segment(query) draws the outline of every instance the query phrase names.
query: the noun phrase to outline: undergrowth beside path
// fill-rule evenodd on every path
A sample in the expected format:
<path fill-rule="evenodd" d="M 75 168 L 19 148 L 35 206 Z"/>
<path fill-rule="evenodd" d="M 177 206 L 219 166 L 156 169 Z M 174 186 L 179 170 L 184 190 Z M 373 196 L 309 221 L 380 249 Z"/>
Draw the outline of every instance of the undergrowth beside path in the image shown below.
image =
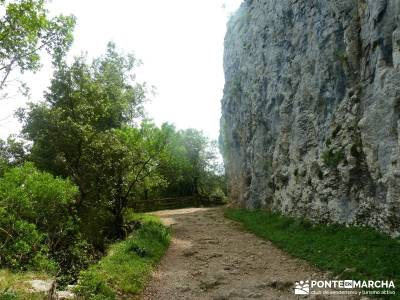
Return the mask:
<path fill-rule="evenodd" d="M 9 270 L 3 269 L 0 272 L 0 300 L 40 300 L 44 299 L 46 295 L 39 293 L 29 293 L 28 291 L 31 287 L 29 281 L 36 279 L 45 280 L 52 279 L 45 274 L 40 273 L 36 272 L 13 272 Z"/>
<path fill-rule="evenodd" d="M 76 293 L 85 299 L 116 299 L 122 296 L 134 295 L 140 292 L 143 288 L 149 277 L 152 270 L 159 261 L 169 246 L 170 240 L 170 230 L 164 226 L 157 217 L 151 215 L 139 214 L 131 214 L 128 218 L 129 221 L 139 221 L 139 228 L 132 233 L 126 240 L 116 243 L 109 248 L 108 254 L 104 257 L 96 264 L 81 273 Z"/>

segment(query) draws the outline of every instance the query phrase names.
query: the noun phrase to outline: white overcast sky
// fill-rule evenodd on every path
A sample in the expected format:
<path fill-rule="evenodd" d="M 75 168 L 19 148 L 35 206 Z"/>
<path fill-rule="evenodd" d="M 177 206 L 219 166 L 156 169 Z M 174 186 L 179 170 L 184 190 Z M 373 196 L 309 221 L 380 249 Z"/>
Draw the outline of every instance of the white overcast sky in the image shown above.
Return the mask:
<path fill-rule="evenodd" d="M 143 61 L 143 65 L 137 70 L 138 79 L 156 87 L 158 93 L 151 97 L 152 101 L 147 106 L 148 115 L 158 124 L 167 121 L 173 123 L 180 129 L 192 127 L 203 130 L 206 135 L 213 139 L 218 137 L 221 100 L 224 82 L 223 69 L 223 44 L 228 16 L 238 8 L 242 0 L 112 0 L 83 1 L 79 0 L 54 0 L 47 5 L 52 14 L 72 14 L 78 17 L 74 35 L 75 39 L 69 57 L 85 52 L 91 57 L 103 54 L 108 41 L 113 41 L 125 52 L 134 52 L 137 57 Z M 28 100 L 18 97 L 2 101 L 0 113 L 0 138 L 5 138 L 10 134 L 19 133 L 20 126 L 16 120 L 11 117 L 15 109 L 24 105 Z M 44 61 L 42 70 L 28 78 L 28 83 L 32 90 L 30 101 L 41 100 L 43 92 L 49 84 L 52 72 L 49 64 Z"/>

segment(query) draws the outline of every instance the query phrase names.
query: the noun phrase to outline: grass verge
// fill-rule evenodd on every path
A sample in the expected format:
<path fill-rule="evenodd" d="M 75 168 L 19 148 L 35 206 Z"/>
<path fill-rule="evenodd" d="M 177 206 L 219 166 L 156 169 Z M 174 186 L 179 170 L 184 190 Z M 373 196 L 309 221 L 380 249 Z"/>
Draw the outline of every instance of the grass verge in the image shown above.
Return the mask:
<path fill-rule="evenodd" d="M 365 280 L 394 280 L 396 287 L 396 295 L 384 299 L 400 299 L 400 240 L 391 238 L 370 228 L 362 227 L 348 227 L 341 225 L 315 225 L 305 220 L 297 219 L 263 211 L 251 211 L 230 208 L 225 210 L 225 217 L 243 223 L 245 229 L 256 234 L 260 237 L 269 240 L 290 255 L 303 259 L 323 270 L 331 271 L 342 279 Z"/>
<path fill-rule="evenodd" d="M 81 272 L 79 279 L 79 283 L 75 291 L 78 295 L 85 299 L 101 300 L 115 299 L 139 293 L 144 287 L 154 266 L 157 264 L 169 246 L 170 238 L 170 234 L 169 229 L 164 226 L 157 217 L 143 214 L 130 214 L 127 221 L 140 221 L 140 226 L 136 231 L 125 240 L 112 245 L 108 250 L 108 254 L 97 263 L 85 271 Z"/>
<path fill-rule="evenodd" d="M 36 279 L 46 280 L 50 278 L 47 275 L 33 272 L 12 272 L 3 268 L 0 272 L 0 300 L 42 300 L 45 295 L 40 293 L 29 293 L 28 291 L 31 287 L 29 281 Z"/>

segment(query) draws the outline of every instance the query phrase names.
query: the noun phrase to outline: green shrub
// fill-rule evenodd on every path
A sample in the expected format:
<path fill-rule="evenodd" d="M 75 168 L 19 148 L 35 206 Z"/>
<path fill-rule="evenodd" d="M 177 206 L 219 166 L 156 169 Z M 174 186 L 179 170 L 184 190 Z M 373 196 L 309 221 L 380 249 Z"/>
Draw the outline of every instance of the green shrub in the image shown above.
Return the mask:
<path fill-rule="evenodd" d="M 51 174 L 39 171 L 31 163 L 27 163 L 22 166 L 8 170 L 0 180 L 0 207 L 4 207 L 9 213 L 15 215 L 16 219 L 21 219 L 31 223 L 37 224 L 38 230 L 43 230 L 48 233 L 48 238 L 50 243 L 55 243 L 60 239 L 60 235 L 66 224 L 70 223 L 70 209 L 76 198 L 78 191 L 76 187 L 70 181 L 59 178 L 54 178 Z"/>
<path fill-rule="evenodd" d="M 0 265 L 16 270 L 45 270 L 49 272 L 55 272 L 60 266 L 67 275 L 78 274 L 79 270 L 88 266 L 90 260 L 88 256 L 90 246 L 81 238 L 79 233 L 78 220 L 73 209 L 73 205 L 78 192 L 76 187 L 68 180 L 54 177 L 50 174 L 37 170 L 31 163 L 27 163 L 22 166 L 9 169 L 0 180 Z"/>
<path fill-rule="evenodd" d="M 3 289 L 5 290 L 0 290 L 0 300 L 18 300 L 18 295 L 13 291 L 9 289 Z"/>
<path fill-rule="evenodd" d="M 106 283 L 101 277 L 100 275 L 95 272 L 89 270 L 82 272 L 80 277 L 79 284 L 75 290 L 75 292 L 81 297 L 85 299 L 96 300 L 112 300 L 116 298 L 116 294 Z"/>
<path fill-rule="evenodd" d="M 47 237 L 46 234 L 39 232 L 34 224 L 18 219 L 13 215 L 7 213 L 4 208 L 0 208 L 0 235 L 1 239 L 0 256 L 0 265 L 13 269 L 45 269 L 53 272 L 57 266 L 46 257 L 48 253 L 48 248 L 45 242 Z"/>
<path fill-rule="evenodd" d="M 5 172 L 6 172 L 8 168 L 8 164 L 6 160 L 1 157 L 0 158 L 0 176 L 3 176 Z"/>
<path fill-rule="evenodd" d="M 63 286 L 75 282 L 81 270 L 86 269 L 88 266 L 96 261 L 97 257 L 93 249 L 93 246 L 83 239 L 82 235 L 78 233 L 69 237 L 70 242 L 65 242 L 58 250 L 51 253 L 52 257 L 60 262 L 60 266 L 62 270 L 62 274 L 58 276 L 57 281 L 59 285 Z"/>

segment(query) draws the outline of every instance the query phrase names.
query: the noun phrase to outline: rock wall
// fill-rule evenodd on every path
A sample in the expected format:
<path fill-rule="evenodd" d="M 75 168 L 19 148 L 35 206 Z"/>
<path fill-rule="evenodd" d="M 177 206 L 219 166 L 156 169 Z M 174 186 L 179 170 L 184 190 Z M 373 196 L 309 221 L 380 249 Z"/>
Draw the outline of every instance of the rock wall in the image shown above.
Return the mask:
<path fill-rule="evenodd" d="M 243 207 L 252 208 L 262 207 L 297 216 L 304 216 L 316 222 L 333 222 L 370 225 L 397 236 L 400 230 L 400 0 L 246 0 L 228 23 L 228 30 L 225 40 L 224 68 L 226 81 L 222 103 L 221 133 L 220 137 L 230 188 L 230 198 Z"/>

